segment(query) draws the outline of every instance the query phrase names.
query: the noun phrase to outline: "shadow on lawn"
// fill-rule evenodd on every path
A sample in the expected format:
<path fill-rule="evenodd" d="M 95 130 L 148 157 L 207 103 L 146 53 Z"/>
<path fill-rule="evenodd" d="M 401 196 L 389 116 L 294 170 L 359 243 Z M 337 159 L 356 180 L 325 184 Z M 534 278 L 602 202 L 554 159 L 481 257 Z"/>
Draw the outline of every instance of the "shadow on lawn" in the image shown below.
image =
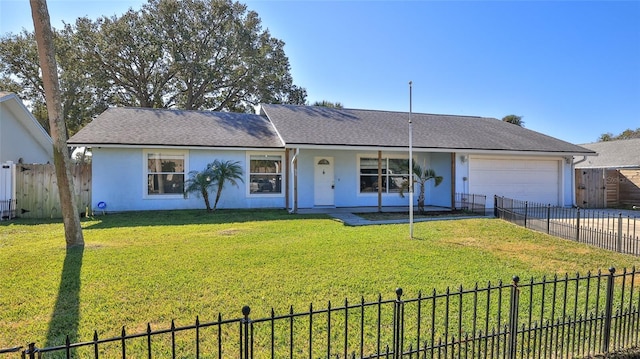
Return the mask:
<path fill-rule="evenodd" d="M 80 312 L 80 292 L 81 282 L 80 278 L 84 248 L 82 247 L 67 248 L 67 250 L 62 270 L 59 288 L 54 308 L 49 324 L 47 335 L 46 347 L 56 346 L 65 344 L 66 337 L 68 336 L 71 343 L 78 341 L 78 331 Z"/>
<path fill-rule="evenodd" d="M 82 226 L 86 230 L 97 229 L 131 227 L 150 226 L 209 224 L 220 224 L 246 222 L 265 221 L 291 220 L 300 219 L 325 219 L 330 218 L 324 214 L 291 214 L 284 210 L 273 209 L 233 210 L 222 209 L 211 212 L 203 210 L 146 211 L 129 212 L 105 214 L 106 215 L 96 213 L 96 216 L 87 220 L 92 222 Z"/>

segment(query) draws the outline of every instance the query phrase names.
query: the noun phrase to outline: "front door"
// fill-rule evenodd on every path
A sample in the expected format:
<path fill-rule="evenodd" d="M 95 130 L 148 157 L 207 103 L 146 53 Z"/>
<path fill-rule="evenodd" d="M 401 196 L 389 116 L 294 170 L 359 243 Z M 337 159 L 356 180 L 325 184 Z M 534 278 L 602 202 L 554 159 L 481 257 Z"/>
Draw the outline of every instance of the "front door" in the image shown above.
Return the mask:
<path fill-rule="evenodd" d="M 314 206 L 334 206 L 334 168 L 333 157 L 314 157 Z"/>

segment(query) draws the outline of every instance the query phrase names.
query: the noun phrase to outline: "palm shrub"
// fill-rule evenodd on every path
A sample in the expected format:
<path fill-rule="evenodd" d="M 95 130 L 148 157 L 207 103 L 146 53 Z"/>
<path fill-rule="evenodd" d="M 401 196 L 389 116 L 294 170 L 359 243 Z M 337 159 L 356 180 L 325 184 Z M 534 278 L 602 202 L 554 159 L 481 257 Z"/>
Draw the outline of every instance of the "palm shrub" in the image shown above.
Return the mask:
<path fill-rule="evenodd" d="M 436 174 L 435 170 L 421 166 L 413 162 L 412 178 L 411 185 L 415 183 L 419 183 L 419 193 L 417 201 L 418 205 L 418 210 L 420 214 L 425 214 L 425 186 L 426 182 L 432 179 L 434 180 L 435 186 L 437 186 L 443 181 L 443 177 Z M 401 186 L 399 195 L 404 198 L 404 191 L 408 191 L 410 183 L 407 179 Z"/>
<path fill-rule="evenodd" d="M 185 183 L 185 193 L 194 193 L 200 197 L 201 196 L 204 200 L 207 211 L 215 211 L 224 187 L 227 182 L 238 187 L 238 181 L 243 182 L 242 176 L 243 172 L 239 161 L 225 161 L 215 160 L 211 163 L 209 163 L 205 169 L 201 171 L 193 171 L 189 172 L 189 178 Z M 210 207 L 209 192 L 216 187 L 216 195 L 213 208 Z"/>
<path fill-rule="evenodd" d="M 210 203 L 209 198 L 209 191 L 215 184 L 209 168 L 208 166 L 204 171 L 198 171 L 194 170 L 189 172 L 189 179 L 185 183 L 185 193 L 195 193 L 199 197 L 203 197 L 207 211 L 211 211 Z"/>
<path fill-rule="evenodd" d="M 215 211 L 223 189 L 227 181 L 238 188 L 238 181 L 243 182 L 243 171 L 239 161 L 225 161 L 215 160 L 207 166 L 207 170 L 209 170 L 213 180 L 217 185 L 216 195 L 214 203 L 213 210 Z"/>

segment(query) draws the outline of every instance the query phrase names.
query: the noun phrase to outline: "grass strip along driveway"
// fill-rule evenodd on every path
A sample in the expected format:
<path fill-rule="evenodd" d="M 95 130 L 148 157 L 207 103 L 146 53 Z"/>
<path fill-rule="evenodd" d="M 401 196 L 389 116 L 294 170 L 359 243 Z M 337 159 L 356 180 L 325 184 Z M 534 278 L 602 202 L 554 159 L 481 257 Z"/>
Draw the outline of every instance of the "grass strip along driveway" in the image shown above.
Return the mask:
<path fill-rule="evenodd" d="M 20 220 L 0 223 L 0 348 L 22 345 L 34 340 L 39 346 L 63 344 L 66 334 L 74 341 L 89 341 L 96 329 L 102 338 L 118 336 L 124 325 L 129 333 L 145 331 L 148 322 L 155 328 L 167 328 L 173 318 L 177 325 L 192 325 L 197 315 L 202 322 L 215 320 L 220 312 L 224 318 L 240 318 L 242 305 L 251 305 L 253 318 L 268 317 L 272 307 L 276 314 L 288 312 L 290 306 L 303 312 L 312 302 L 316 308 L 350 299 L 376 300 L 380 293 L 385 298 L 393 298 L 395 288 L 402 287 L 406 296 L 414 297 L 420 292 L 502 281 L 509 282 L 514 274 L 523 279 L 547 275 L 604 270 L 610 266 L 630 268 L 638 263 L 637 259 L 533 232 L 497 219 L 472 219 L 415 223 L 413 240 L 408 239 L 408 224 L 348 227 L 324 215 L 292 215 L 284 211 L 219 211 L 212 213 L 201 211 L 143 212 L 107 215 L 83 220 L 86 248 L 66 251 L 62 224 Z"/>

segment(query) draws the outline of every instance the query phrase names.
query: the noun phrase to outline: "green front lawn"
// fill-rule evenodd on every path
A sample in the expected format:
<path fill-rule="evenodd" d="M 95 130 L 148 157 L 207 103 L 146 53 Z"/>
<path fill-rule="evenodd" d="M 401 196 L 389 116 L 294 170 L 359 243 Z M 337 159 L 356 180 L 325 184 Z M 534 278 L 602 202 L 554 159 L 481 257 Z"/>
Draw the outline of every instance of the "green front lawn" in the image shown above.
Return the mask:
<path fill-rule="evenodd" d="M 119 335 L 124 325 L 129 333 L 144 331 L 148 322 L 154 329 L 167 328 L 173 318 L 177 326 L 193 324 L 197 315 L 201 322 L 216 321 L 219 312 L 225 318 L 240 318 L 242 305 L 251 305 L 253 319 L 268 316 L 272 307 L 277 315 L 287 313 L 291 304 L 296 311 L 307 311 L 311 302 L 317 308 L 325 308 L 328 302 L 343 303 L 345 299 L 375 301 L 379 293 L 385 298 L 392 298 L 396 287 L 402 287 L 408 299 L 435 289 L 481 286 L 501 280 L 508 282 L 515 274 L 525 279 L 547 275 L 604 270 L 611 265 L 621 269 L 639 264 L 638 259 L 539 234 L 496 219 L 477 219 L 415 223 L 413 240 L 408 240 L 409 224 L 348 227 L 323 215 L 291 215 L 283 211 L 223 211 L 191 211 L 131 213 L 102 216 L 84 221 L 85 250 L 66 251 L 62 223 L 41 224 L 31 221 L 0 222 L 0 348 L 26 344 L 34 340 L 39 347 L 62 344 L 68 332 L 74 341 L 91 340 L 94 329 L 104 338 Z"/>

